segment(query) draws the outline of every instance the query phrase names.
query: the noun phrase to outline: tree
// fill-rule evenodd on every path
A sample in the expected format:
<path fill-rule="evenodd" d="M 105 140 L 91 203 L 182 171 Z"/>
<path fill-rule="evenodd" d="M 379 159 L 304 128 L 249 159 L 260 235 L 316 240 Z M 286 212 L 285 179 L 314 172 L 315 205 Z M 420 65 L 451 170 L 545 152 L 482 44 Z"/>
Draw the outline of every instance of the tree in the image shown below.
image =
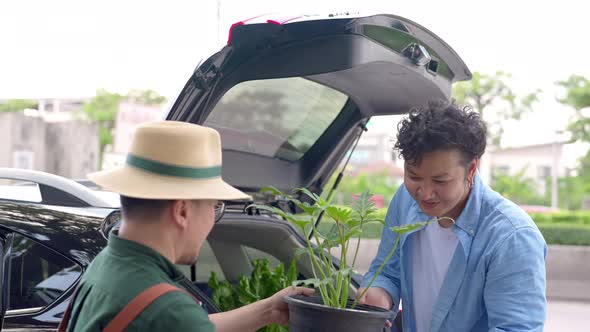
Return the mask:
<path fill-rule="evenodd" d="M 492 188 L 503 196 L 518 204 L 547 205 L 549 204 L 547 197 L 538 194 L 534 180 L 525 176 L 525 173 L 528 167 L 525 167 L 518 171 L 515 175 L 511 175 L 501 172 L 497 174 L 494 174 L 492 181 Z"/>
<path fill-rule="evenodd" d="M 584 114 L 584 110 L 590 108 L 590 82 L 587 78 L 577 75 L 572 75 L 566 80 L 555 83 L 565 89 L 565 97 L 558 99 L 562 104 L 570 106 L 576 111 L 572 121 L 568 125 L 568 130 L 571 134 L 571 141 L 577 141 L 590 142 L 590 118 L 588 114 Z"/>
<path fill-rule="evenodd" d="M 9 100 L 3 103 L 0 103 L 0 112 L 19 112 L 25 110 L 23 109 L 31 108 L 35 108 L 37 107 L 37 103 L 33 101 L 22 99 L 12 99 L 14 100 Z"/>
<path fill-rule="evenodd" d="M 584 142 L 590 142 L 590 118 L 586 112 L 590 107 L 590 82 L 587 78 L 577 75 L 572 75 L 566 80 L 555 83 L 565 89 L 565 95 L 558 100 L 563 104 L 570 106 L 575 110 L 575 114 L 568 124 L 567 131 L 569 131 L 571 137 L 570 141 L 573 142 L 579 141 Z M 565 202 L 571 202 L 568 207 L 580 207 L 583 196 L 590 194 L 590 150 L 586 155 L 580 159 L 577 169 L 577 176 L 567 178 L 560 182 L 560 190 L 563 186 L 568 196 Z"/>
<path fill-rule="evenodd" d="M 571 210 L 576 210 L 582 208 L 582 202 L 584 198 L 585 194 L 588 190 L 588 185 L 590 182 L 582 182 L 578 176 L 568 176 L 564 177 L 560 177 L 558 180 L 559 207 L 564 209 Z M 548 181 L 547 188 L 550 188 L 549 179 Z M 550 191 L 547 192 L 550 194 Z"/>
<path fill-rule="evenodd" d="M 127 95 L 123 95 L 109 92 L 104 89 L 100 89 L 96 91 L 96 96 L 83 106 L 82 113 L 89 120 L 97 123 L 99 128 L 99 142 L 100 146 L 99 155 L 99 165 L 102 165 L 105 149 L 109 145 L 113 143 L 113 131 L 115 127 L 115 123 L 120 103 L 125 100 L 130 100 L 144 104 L 153 105 L 159 105 L 165 102 L 166 98 L 151 90 L 131 90 Z"/>
<path fill-rule="evenodd" d="M 96 93 L 96 96 L 86 104 L 83 107 L 82 111 L 89 120 L 97 123 L 99 130 L 99 142 L 100 146 L 99 153 L 99 165 L 102 164 L 104 153 L 106 146 L 112 144 L 113 138 L 112 134 L 115 124 L 116 115 L 118 111 L 120 103 L 125 97 L 117 93 L 112 93 L 100 88 Z"/>
<path fill-rule="evenodd" d="M 474 72 L 471 81 L 456 83 L 453 89 L 453 95 L 458 103 L 470 105 L 474 110 L 478 112 L 487 123 L 491 142 L 493 145 L 500 146 L 502 134 L 503 134 L 502 122 L 509 119 L 519 120 L 525 112 L 530 111 L 534 103 L 538 100 L 537 95 L 540 91 L 539 89 L 520 98 L 517 97 L 511 88 L 506 82 L 512 76 L 499 70 L 493 75 L 482 74 L 478 72 Z M 491 110 L 498 110 L 494 114 L 490 113 Z"/>
<path fill-rule="evenodd" d="M 149 105 L 160 105 L 166 102 L 167 98 L 150 89 L 144 90 L 133 89 L 128 92 L 127 98 L 131 101 L 138 103 Z"/>
<path fill-rule="evenodd" d="M 578 167 L 577 171 L 577 176 L 581 182 L 585 184 L 585 188 L 584 188 L 586 192 L 590 192 L 590 151 L 588 151 L 586 155 L 584 157 L 580 158 Z"/>

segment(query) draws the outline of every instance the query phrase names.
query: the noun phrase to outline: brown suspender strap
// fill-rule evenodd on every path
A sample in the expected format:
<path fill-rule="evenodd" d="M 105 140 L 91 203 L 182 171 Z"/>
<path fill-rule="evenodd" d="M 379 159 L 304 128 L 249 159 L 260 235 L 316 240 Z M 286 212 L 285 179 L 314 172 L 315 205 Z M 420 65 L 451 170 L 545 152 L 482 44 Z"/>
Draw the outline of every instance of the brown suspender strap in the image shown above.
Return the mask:
<path fill-rule="evenodd" d="M 160 283 L 145 290 L 138 295 L 121 310 L 109 324 L 105 327 L 104 332 L 122 332 L 145 308 L 159 297 L 172 291 L 183 291 L 190 295 L 194 299 L 191 294 L 177 287 L 167 283 Z M 58 328 L 58 332 L 66 332 L 69 322 L 71 314 L 72 304 L 74 300 L 76 291 L 74 294 L 63 316 Z"/>
<path fill-rule="evenodd" d="M 184 291 L 177 287 L 167 283 L 162 283 L 153 286 L 145 290 L 137 296 L 120 311 L 110 323 L 105 328 L 102 332 L 122 332 L 145 308 L 159 297 L 167 293 L 174 291 Z"/>
<path fill-rule="evenodd" d="M 67 327 L 70 319 L 71 311 L 72 304 L 74 300 L 74 297 L 72 297 L 72 298 L 68 304 L 66 311 L 65 311 L 61 321 L 60 322 L 58 328 L 58 332 L 65 332 L 67 331 Z"/>
<path fill-rule="evenodd" d="M 79 290 L 80 284 L 78 284 L 74 290 L 74 291 L 62 318 L 59 324 L 57 332 L 66 332 L 69 322 L 73 303 Z"/>

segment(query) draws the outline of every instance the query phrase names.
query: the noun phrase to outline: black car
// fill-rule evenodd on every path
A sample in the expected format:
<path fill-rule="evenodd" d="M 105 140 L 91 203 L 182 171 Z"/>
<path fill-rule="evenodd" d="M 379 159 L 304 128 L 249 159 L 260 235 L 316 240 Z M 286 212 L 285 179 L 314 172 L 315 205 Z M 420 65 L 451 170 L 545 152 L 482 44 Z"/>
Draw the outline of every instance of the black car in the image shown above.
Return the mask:
<path fill-rule="evenodd" d="M 317 194 L 335 189 L 324 188 L 364 130 L 371 116 L 407 113 L 410 108 L 449 97 L 452 83 L 471 78 L 471 73 L 456 53 L 437 36 L 414 22 L 392 15 L 361 16 L 344 13 L 324 16 L 264 16 L 234 24 L 231 28 L 227 45 L 196 68 L 166 116 L 170 120 L 191 122 L 216 128 L 221 134 L 223 149 L 223 177 L 230 184 L 253 195 L 255 200 L 290 210 L 294 208 L 276 197 L 257 194 L 260 188 L 271 184 L 284 192 L 302 186 Z M 42 194 L 38 203 L 10 200 L 0 201 L 0 230 L 3 259 L 3 311 L 5 329 L 55 329 L 78 278 L 92 259 L 106 244 L 105 235 L 120 219 L 116 206 L 101 199 L 96 191 L 78 185 L 74 191 L 40 183 L 38 187 Z M 186 267 L 187 287 L 202 301 L 209 313 L 217 310 L 208 297 L 207 283 L 211 270 L 232 283 L 251 270 L 250 259 L 265 257 L 273 263 L 290 262 L 297 248 L 305 246 L 305 238 L 289 224 L 272 215 L 263 215 L 245 208 L 245 204 L 228 202 L 225 217 L 214 228 L 203 247 L 197 265 Z M 303 278 L 313 275 L 305 260 L 299 260 L 297 268 Z M 352 288 L 357 288 L 359 279 L 355 278 Z"/>
<path fill-rule="evenodd" d="M 3 320 L 2 329 L 6 331 L 35 330 L 55 330 L 65 310 L 69 297 L 81 274 L 92 260 L 107 243 L 105 236 L 107 227 L 118 221 L 119 212 L 116 206 L 102 199 L 91 190 L 73 181 L 46 173 L 14 169 L 0 168 L 0 178 L 4 182 L 0 187 L 0 252 L 2 259 L 2 304 L 1 309 Z"/>

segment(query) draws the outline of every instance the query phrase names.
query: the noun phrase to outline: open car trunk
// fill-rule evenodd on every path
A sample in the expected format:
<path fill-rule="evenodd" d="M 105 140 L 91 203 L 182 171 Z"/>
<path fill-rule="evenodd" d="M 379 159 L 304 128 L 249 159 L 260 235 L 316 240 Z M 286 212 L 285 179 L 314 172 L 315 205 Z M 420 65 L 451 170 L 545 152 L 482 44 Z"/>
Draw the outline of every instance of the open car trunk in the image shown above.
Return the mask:
<path fill-rule="evenodd" d="M 196 68 L 167 115 L 167 119 L 203 124 L 217 129 L 221 134 L 223 149 L 223 177 L 229 183 L 252 194 L 268 184 L 285 191 L 304 186 L 318 194 L 362 130 L 366 122 L 374 115 L 401 114 L 434 100 L 448 100 L 453 82 L 471 78 L 471 73 L 455 52 L 437 36 L 415 23 L 394 15 L 343 16 L 288 16 L 280 18 L 265 16 L 233 24 L 227 45 Z"/>

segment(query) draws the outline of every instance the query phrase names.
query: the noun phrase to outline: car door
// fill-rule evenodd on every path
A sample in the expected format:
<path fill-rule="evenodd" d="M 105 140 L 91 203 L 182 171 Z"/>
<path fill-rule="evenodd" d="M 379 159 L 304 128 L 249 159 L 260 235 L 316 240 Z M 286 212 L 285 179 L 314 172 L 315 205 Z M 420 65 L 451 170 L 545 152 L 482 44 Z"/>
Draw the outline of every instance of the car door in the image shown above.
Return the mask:
<path fill-rule="evenodd" d="M 54 331 L 61 318 L 67 304 L 67 294 L 78 280 L 82 272 L 82 267 L 72 260 L 26 236 L 10 230 L 1 230 L 0 234 L 2 250 L 2 314 L 3 318 L 2 331 Z"/>
<path fill-rule="evenodd" d="M 8 293 L 8 289 L 7 282 L 8 279 L 7 274 L 7 267 L 8 263 L 6 258 L 6 254 L 5 250 L 6 246 L 6 238 L 0 235 L 0 257 L 1 261 L 0 268 L 0 312 L 0 326 L 2 326 L 4 319 L 6 311 L 6 297 Z"/>

